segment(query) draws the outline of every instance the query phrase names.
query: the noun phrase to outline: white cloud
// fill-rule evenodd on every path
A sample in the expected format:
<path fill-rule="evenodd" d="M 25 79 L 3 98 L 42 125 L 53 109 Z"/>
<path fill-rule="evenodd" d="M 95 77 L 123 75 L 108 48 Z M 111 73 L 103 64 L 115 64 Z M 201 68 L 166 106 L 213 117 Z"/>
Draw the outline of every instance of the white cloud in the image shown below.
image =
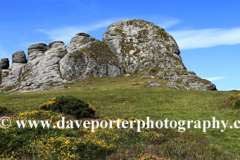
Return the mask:
<path fill-rule="evenodd" d="M 38 29 L 38 31 L 39 31 L 46 34 L 52 41 L 60 40 L 66 42 L 64 43 L 69 44 L 72 37 L 75 36 L 76 33 L 83 32 L 87 33 L 91 31 L 95 31 L 96 30 L 104 27 L 108 27 L 111 24 L 117 21 L 125 19 L 134 19 L 137 17 L 127 17 L 129 18 L 124 17 L 118 18 L 116 18 L 103 21 L 95 24 L 91 24 L 87 25 L 86 24 L 77 26 L 72 26 L 61 28 L 49 30 L 42 29 Z M 160 24 L 159 26 L 165 29 L 168 28 L 169 28 L 179 23 L 181 21 L 177 20 L 165 20 L 164 23 L 162 19 L 161 21 L 156 24 Z"/>
<path fill-rule="evenodd" d="M 39 29 L 38 31 L 42 32 L 48 35 L 51 40 L 54 41 L 59 40 L 63 41 L 67 44 L 69 44 L 72 37 L 75 36 L 76 33 L 83 32 L 88 33 L 88 32 L 96 30 L 100 28 L 109 26 L 112 22 L 113 24 L 113 20 L 109 20 L 107 21 L 103 21 L 103 22 L 91 25 L 75 26 L 68 27 L 57 29 L 51 30 L 45 31 L 47 30 Z"/>
<path fill-rule="evenodd" d="M 223 79 L 227 77 L 212 77 L 210 78 L 203 78 L 201 79 L 206 79 L 210 81 L 213 81 Z"/>
<path fill-rule="evenodd" d="M 211 29 L 192 30 L 176 31 L 169 31 L 169 32 L 174 38 L 178 44 L 181 50 L 182 49 L 190 49 L 201 48 L 212 47 L 220 45 L 229 45 L 240 44 L 240 28 L 226 29 L 218 29 L 215 28 Z"/>
<path fill-rule="evenodd" d="M 171 20 L 169 21 L 163 22 L 158 25 L 160 27 L 166 29 L 171 27 L 180 23 L 180 21 L 178 20 Z"/>
<path fill-rule="evenodd" d="M 200 48 L 215 47 L 213 46 L 224 45 L 229 45 L 240 44 L 240 28 L 225 29 L 221 29 L 214 28 L 210 29 L 189 30 L 169 31 L 168 31 L 174 38 L 178 44 L 181 50 Z M 41 29 L 37 30 L 39 31 L 46 34 L 49 38 L 49 39 L 53 41 L 58 40 L 64 41 L 67 44 L 69 44 L 71 39 L 75 34 L 79 32 L 83 32 L 87 33 L 104 27 L 108 27 L 111 23 L 118 21 L 120 18 L 114 18 L 116 19 L 107 20 L 94 24 L 74 26 L 72 26 L 61 28 L 49 30 Z M 176 25 L 180 23 L 180 20 L 172 19 L 167 19 L 156 22 L 161 27 L 165 29 L 169 28 Z M 132 19 L 133 17 L 129 18 L 121 18 L 122 19 Z"/>

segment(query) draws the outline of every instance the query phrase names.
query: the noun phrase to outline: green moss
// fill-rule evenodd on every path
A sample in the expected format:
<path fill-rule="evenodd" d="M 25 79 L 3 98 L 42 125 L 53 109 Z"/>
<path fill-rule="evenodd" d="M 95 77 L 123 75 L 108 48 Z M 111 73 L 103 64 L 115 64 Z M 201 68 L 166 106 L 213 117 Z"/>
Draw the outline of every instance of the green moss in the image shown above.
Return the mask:
<path fill-rule="evenodd" d="M 157 68 L 152 68 L 151 70 L 150 68 L 149 74 L 152 75 L 156 75 L 158 73 L 159 69 Z"/>
<path fill-rule="evenodd" d="M 30 73 L 31 69 L 26 69 L 22 74 L 22 80 L 25 81 L 26 81 L 26 78 L 30 75 L 29 71 Z"/>
<path fill-rule="evenodd" d="M 152 60 L 151 58 L 151 60 L 154 65 L 155 62 L 154 57 Z"/>
<path fill-rule="evenodd" d="M 170 71 L 164 71 L 164 76 L 167 76 L 169 72 Z"/>
<path fill-rule="evenodd" d="M 18 82 L 20 85 L 21 81 L 21 76 L 19 76 L 18 78 Z"/>
<path fill-rule="evenodd" d="M 138 36 L 135 38 L 139 39 L 142 38 L 147 38 L 147 37 L 149 33 L 147 29 L 143 29 L 144 30 L 140 30 L 138 33 Z"/>
<path fill-rule="evenodd" d="M 54 86 L 54 82 L 51 81 L 49 85 L 52 87 Z"/>
<path fill-rule="evenodd" d="M 15 87 L 11 86 L 6 86 L 8 87 L 3 88 L 3 91 L 9 91 L 13 89 Z"/>
<path fill-rule="evenodd" d="M 109 47 L 106 43 L 102 42 L 104 43 L 106 47 Z"/>
<path fill-rule="evenodd" d="M 163 40 L 167 40 L 168 36 L 169 37 L 167 33 L 163 30 L 159 29 L 157 29 L 155 33 L 159 36 L 161 36 L 161 37 L 165 39 Z"/>
<path fill-rule="evenodd" d="M 133 55 L 137 55 L 136 54 L 141 52 L 140 48 L 139 50 L 138 48 L 133 54 Z"/>
<path fill-rule="evenodd" d="M 75 62 L 77 63 L 78 60 L 82 58 L 83 54 L 85 54 L 89 57 L 94 59 L 97 64 L 97 65 L 108 64 L 119 65 L 117 57 L 111 51 L 106 45 L 104 42 L 98 41 L 96 41 L 91 43 L 89 48 L 82 48 L 77 51 L 78 52 L 71 53 L 70 58 L 74 58 Z M 71 67 L 74 68 L 74 67 L 75 66 Z"/>
<path fill-rule="evenodd" d="M 6 77 L 10 74 L 9 73 L 8 71 L 4 71 L 2 77 Z"/>
<path fill-rule="evenodd" d="M 205 79 L 198 78 L 200 79 L 200 83 L 201 81 L 202 83 L 207 85 L 210 84 L 211 84 L 211 82 Z"/>
<path fill-rule="evenodd" d="M 133 42 L 129 42 L 131 43 L 121 43 L 121 52 L 126 54 L 129 55 L 129 53 L 131 50 L 135 50 L 135 48 L 133 46 Z"/>
<path fill-rule="evenodd" d="M 126 37 L 126 34 L 122 32 L 124 31 L 122 30 L 117 28 L 113 31 L 115 31 L 121 34 L 125 37 Z"/>
<path fill-rule="evenodd" d="M 92 50 L 88 48 L 83 48 L 79 50 L 79 53 L 82 54 L 83 52 L 87 54 L 89 56 L 91 54 L 93 54 Z"/>
<path fill-rule="evenodd" d="M 196 76 L 196 74 L 194 72 L 190 71 L 189 71 L 186 73 Z"/>
<path fill-rule="evenodd" d="M 61 79 L 63 79 L 63 77 L 61 71 L 59 69 L 59 74 Z"/>
<path fill-rule="evenodd" d="M 187 74 L 187 72 L 183 70 L 175 70 L 177 71 L 173 71 L 178 75 L 182 75 Z"/>

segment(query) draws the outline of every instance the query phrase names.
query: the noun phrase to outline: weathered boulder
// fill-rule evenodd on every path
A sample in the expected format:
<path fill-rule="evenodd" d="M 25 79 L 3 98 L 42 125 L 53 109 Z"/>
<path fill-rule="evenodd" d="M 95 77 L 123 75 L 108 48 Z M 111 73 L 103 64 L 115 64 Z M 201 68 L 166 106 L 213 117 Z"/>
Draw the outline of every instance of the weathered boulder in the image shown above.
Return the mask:
<path fill-rule="evenodd" d="M 216 86 L 209 81 L 208 80 L 199 78 L 194 72 L 188 71 L 182 71 L 176 70 L 178 71 L 164 71 L 158 72 L 157 76 L 166 80 L 167 80 L 171 81 L 165 86 L 170 87 L 172 87 L 177 89 L 192 90 L 216 90 Z"/>
<path fill-rule="evenodd" d="M 8 69 L 9 67 L 9 59 L 7 58 L 3 58 L 2 60 L 1 58 L 0 67 L 2 69 Z"/>
<path fill-rule="evenodd" d="M 67 50 L 68 50 L 68 54 L 60 61 L 60 68 L 61 74 L 63 78 L 69 81 L 80 81 L 88 77 L 88 76 L 97 77 L 104 77 L 108 76 L 112 77 L 122 75 L 124 71 L 120 64 L 119 63 L 117 58 L 105 44 L 105 43 L 95 39 L 84 33 L 79 33 L 73 37 Z"/>
<path fill-rule="evenodd" d="M 48 47 L 45 43 L 36 43 L 38 44 L 34 44 L 30 46 L 29 45 L 28 52 L 28 60 L 30 61 L 36 58 L 44 55 L 45 51 L 47 51 Z"/>
<path fill-rule="evenodd" d="M 59 46 L 60 44 L 60 46 L 65 44 L 64 43 L 63 41 L 54 41 L 50 43 L 49 42 L 49 46 L 48 44 L 49 48 L 55 48 Z"/>
<path fill-rule="evenodd" d="M 83 32 L 79 32 L 81 33 L 77 33 L 76 35 L 88 37 L 90 37 L 90 35 Z"/>
<path fill-rule="evenodd" d="M 12 56 L 12 63 L 27 63 L 27 61 L 26 56 L 24 51 L 19 51 L 15 52 Z"/>
<path fill-rule="evenodd" d="M 50 87 L 58 87 L 62 88 L 65 81 L 63 80 L 59 71 L 59 63 L 62 58 L 67 54 L 67 49 L 66 51 L 67 46 L 63 43 L 55 42 L 53 43 L 49 43 L 51 44 L 50 46 L 51 48 L 45 52 L 43 57 L 36 63 L 30 63 L 24 68 L 23 73 L 21 76 L 20 83 L 21 81 L 20 86 L 23 86 L 25 90 L 26 89 L 30 88 L 31 89 L 36 89 L 38 88 L 43 89 L 47 89 Z"/>
<path fill-rule="evenodd" d="M 147 70 L 150 71 L 151 69 L 172 70 L 187 70 L 182 61 L 181 57 L 179 56 L 180 52 L 177 44 L 171 35 L 164 31 L 164 29 L 157 26 L 152 23 L 143 20 L 135 19 L 131 20 L 124 20 L 116 22 L 110 25 L 106 31 L 103 36 L 103 42 L 105 42 L 113 53 L 117 56 L 119 60 L 123 65 L 126 71 L 131 73 L 135 73 Z"/>
<path fill-rule="evenodd" d="M 105 42 L 111 50 L 118 58 L 123 65 L 126 71 L 132 73 L 137 73 L 141 76 L 143 75 L 141 74 L 154 76 L 156 75 L 160 78 L 162 78 L 170 81 L 166 87 L 171 87 L 184 89 L 189 90 L 189 89 L 198 90 L 216 90 L 216 86 L 209 81 L 198 78 L 194 72 L 188 72 L 182 61 L 180 55 L 180 51 L 176 42 L 171 35 L 167 33 L 164 29 L 149 22 L 143 20 L 135 19 L 131 20 L 124 20 L 116 22 L 110 25 L 106 31 L 103 36 L 103 42 Z"/>
<path fill-rule="evenodd" d="M 157 82 L 153 81 L 147 81 L 144 83 L 148 85 L 145 87 L 160 87 L 162 85 Z"/>

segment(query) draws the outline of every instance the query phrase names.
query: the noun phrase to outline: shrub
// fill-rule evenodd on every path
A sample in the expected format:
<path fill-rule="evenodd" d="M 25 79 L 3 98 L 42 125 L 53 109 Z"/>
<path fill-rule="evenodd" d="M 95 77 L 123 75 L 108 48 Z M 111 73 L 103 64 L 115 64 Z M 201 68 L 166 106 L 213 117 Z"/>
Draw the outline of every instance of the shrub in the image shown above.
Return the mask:
<path fill-rule="evenodd" d="M 234 100 L 236 101 L 232 104 L 232 108 L 240 108 L 240 100 L 238 99 L 239 100 Z"/>
<path fill-rule="evenodd" d="M 55 98 L 53 98 L 49 101 L 40 105 L 40 109 L 55 111 L 55 112 L 67 114 L 71 115 L 78 119 L 81 118 L 88 117 L 92 117 L 94 116 L 96 111 L 92 105 L 81 100 L 73 96 L 67 95 L 69 96 L 59 96 Z"/>
<path fill-rule="evenodd" d="M 240 108 L 240 93 L 235 96 L 230 97 L 230 99 L 229 99 L 231 104 L 231 108 Z"/>
<path fill-rule="evenodd" d="M 1 106 L 0 107 L 0 116 L 2 116 L 8 113 L 11 113 L 11 111 L 5 107 Z"/>

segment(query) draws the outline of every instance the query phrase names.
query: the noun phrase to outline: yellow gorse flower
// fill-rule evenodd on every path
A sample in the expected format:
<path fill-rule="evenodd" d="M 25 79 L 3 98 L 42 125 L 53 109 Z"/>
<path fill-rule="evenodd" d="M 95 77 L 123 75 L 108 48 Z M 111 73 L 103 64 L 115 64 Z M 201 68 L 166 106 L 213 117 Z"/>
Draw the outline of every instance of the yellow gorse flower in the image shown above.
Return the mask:
<path fill-rule="evenodd" d="M 50 106 L 51 105 L 55 103 L 56 103 L 56 98 L 55 97 L 53 98 L 49 101 L 45 103 L 41 104 L 39 108 L 44 107 L 42 106 L 46 106 L 46 108 L 49 108 Z"/>
<path fill-rule="evenodd" d="M 91 109 L 95 111 L 96 112 L 95 108 L 93 107 L 94 106 L 89 103 L 86 103 L 89 105 L 89 109 Z"/>
<path fill-rule="evenodd" d="M 234 98 L 236 98 L 240 97 L 240 92 L 238 95 L 234 96 Z"/>

